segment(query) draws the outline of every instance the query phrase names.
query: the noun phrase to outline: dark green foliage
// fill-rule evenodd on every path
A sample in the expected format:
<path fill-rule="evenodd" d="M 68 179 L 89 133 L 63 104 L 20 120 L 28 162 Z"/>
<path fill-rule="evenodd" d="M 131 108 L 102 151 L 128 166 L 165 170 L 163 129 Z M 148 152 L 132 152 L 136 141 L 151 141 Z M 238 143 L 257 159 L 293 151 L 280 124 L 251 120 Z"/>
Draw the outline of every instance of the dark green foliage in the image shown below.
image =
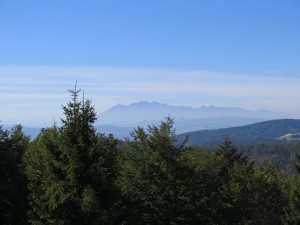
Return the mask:
<path fill-rule="evenodd" d="M 175 145 L 173 126 L 173 121 L 170 117 L 158 127 L 156 126 L 149 126 L 147 133 L 143 128 L 136 129 L 132 134 L 133 140 L 126 143 L 123 147 L 120 158 L 119 169 L 120 175 L 118 181 L 119 186 L 129 203 L 128 216 L 125 220 L 129 224 L 189 224 L 190 217 L 187 214 L 190 201 L 188 187 L 190 183 L 189 176 L 189 170 L 184 159 L 184 153 L 187 149 L 182 146 Z"/>
<path fill-rule="evenodd" d="M 257 167 L 247 161 L 241 160 L 244 156 L 239 157 L 234 160 L 227 160 L 233 157 L 225 157 L 221 154 L 208 154 L 201 150 L 194 149 L 189 156 L 189 164 L 194 170 L 192 199 L 191 203 L 194 209 L 192 214 L 195 220 L 195 224 L 266 224 L 281 224 L 281 217 L 283 212 L 283 208 L 287 205 L 287 195 L 289 187 L 288 181 L 284 175 L 270 165 L 265 165 L 261 167 Z"/>
<path fill-rule="evenodd" d="M 293 181 L 292 188 L 290 194 L 289 205 L 286 209 L 285 211 L 285 215 L 283 218 L 284 224 L 289 225 L 295 225 L 300 224 L 300 181 L 299 177 L 300 171 L 300 158 L 299 154 L 296 154 L 296 158 L 294 163 L 297 173 L 297 174 L 294 180 Z"/>
<path fill-rule="evenodd" d="M 299 143 L 261 143 L 259 144 L 255 144 L 251 145 L 241 146 L 241 152 L 246 155 L 248 159 L 257 165 L 263 165 L 266 161 L 270 161 L 272 165 L 278 169 L 283 171 L 289 175 L 294 175 L 296 172 L 294 162 L 296 158 L 296 154 L 300 154 L 300 147 Z M 220 149 L 220 145 L 216 147 L 205 147 L 205 152 L 212 153 Z"/>
<path fill-rule="evenodd" d="M 283 217 L 284 223 L 286 225 L 295 225 L 300 224 L 300 181 L 299 179 L 295 179 L 297 180 L 294 180 L 290 194 L 290 198 L 289 205 L 286 209 L 285 212 L 285 216 Z"/>
<path fill-rule="evenodd" d="M 59 168 L 59 164 L 53 159 L 54 155 L 53 152 L 48 151 L 47 146 L 52 145 L 52 149 L 58 149 L 55 155 L 58 159 L 59 154 L 57 141 L 58 135 L 58 128 L 54 126 L 51 128 L 43 129 L 40 135 L 31 143 L 29 148 L 26 152 L 23 158 L 24 163 L 26 167 L 26 172 L 28 179 L 28 188 L 30 192 L 29 199 L 30 202 L 29 219 L 32 224 L 51 224 L 50 220 L 46 220 L 50 217 L 50 209 L 54 207 L 54 203 L 52 200 L 50 203 L 50 189 L 53 190 L 52 186 L 55 178 L 55 174 Z"/>
<path fill-rule="evenodd" d="M 261 144 L 252 145 L 244 147 L 244 152 L 246 152 L 250 159 L 254 161 L 257 164 L 261 165 L 266 161 L 270 161 L 272 165 L 273 165 L 277 168 L 284 171 L 288 174 L 290 175 L 294 175 L 295 174 L 295 170 L 294 163 L 297 152 L 299 152 L 299 144 L 295 143 L 263 143 Z"/>
<path fill-rule="evenodd" d="M 33 224 L 70 224 L 74 225 L 79 224 L 112 224 L 114 220 L 114 213 L 116 189 L 113 183 L 115 179 L 116 142 L 112 136 L 106 137 L 96 133 L 92 125 L 96 119 L 96 113 L 89 100 L 78 101 L 78 96 L 79 90 L 70 90 L 72 100 L 65 106 L 63 106 L 65 117 L 62 121 L 62 127 L 59 128 L 55 126 L 49 129 L 44 129 L 35 141 L 33 142 L 24 159 L 26 165 L 29 182 L 31 210 L 30 211 L 30 219 Z"/>
<path fill-rule="evenodd" d="M 298 174 L 300 174 L 300 156 L 297 152 L 295 155 L 296 157 L 296 161 L 295 159 L 294 165 Z"/>
<path fill-rule="evenodd" d="M 29 137 L 25 136 L 22 131 L 22 126 L 19 125 L 14 127 L 11 131 L 4 131 L 0 126 L 0 161 L 1 159 L 0 168 L 0 220 L 1 224 L 6 225 L 16 224 L 20 225 L 27 224 L 27 216 L 26 216 L 28 208 L 27 195 L 27 181 L 22 164 L 22 157 L 29 144 Z"/>
<path fill-rule="evenodd" d="M 219 145 L 219 149 L 215 154 L 209 154 L 195 148 L 190 149 L 185 147 L 176 145 L 172 128 L 172 120 L 168 120 L 157 127 L 152 125 L 146 133 L 142 128 L 138 128 L 133 134 L 133 140 L 126 143 L 122 151 L 119 161 L 120 174 L 118 182 L 124 196 L 127 200 L 128 216 L 125 220 L 128 224 L 228 224 L 271 224 L 281 224 L 283 209 L 287 204 L 287 192 L 289 188 L 289 184 L 285 176 L 270 165 L 265 165 L 261 167 L 255 167 L 232 143 L 229 139 L 225 139 L 223 143 Z"/>
<path fill-rule="evenodd" d="M 290 191 L 290 183 L 286 176 L 281 172 L 276 169 L 268 163 L 264 165 L 255 169 L 252 185 L 248 186 L 249 199 L 247 200 L 252 204 L 248 205 L 250 211 L 252 209 L 250 224 L 278 225 L 282 224 L 281 218 L 284 214 L 284 209 L 288 204 L 288 194 Z M 247 178 L 244 182 L 248 182 Z"/>
<path fill-rule="evenodd" d="M 243 155 L 242 151 L 241 151 L 235 147 L 230 139 L 231 138 L 225 138 L 223 142 L 224 143 L 219 144 L 216 154 L 224 158 L 228 161 L 228 166 L 231 166 L 235 164 L 233 163 L 247 163 L 248 161 L 248 157 Z"/>

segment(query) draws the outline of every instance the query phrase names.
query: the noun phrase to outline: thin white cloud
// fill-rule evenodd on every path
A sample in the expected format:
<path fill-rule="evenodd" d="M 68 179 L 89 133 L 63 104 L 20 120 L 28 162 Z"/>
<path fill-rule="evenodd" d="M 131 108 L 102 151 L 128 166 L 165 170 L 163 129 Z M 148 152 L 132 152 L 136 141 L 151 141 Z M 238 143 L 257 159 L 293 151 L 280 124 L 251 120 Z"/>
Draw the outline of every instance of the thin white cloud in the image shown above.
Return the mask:
<path fill-rule="evenodd" d="M 42 120 L 57 118 L 61 115 L 61 105 L 69 101 L 67 89 L 73 88 L 76 80 L 78 81 L 78 87 L 84 90 L 86 97 L 92 99 L 99 113 L 116 104 L 127 104 L 141 100 L 154 100 L 179 105 L 190 105 L 196 107 L 204 104 L 225 106 L 237 106 L 254 109 L 259 109 L 263 108 L 292 113 L 300 115 L 300 94 L 299 90 L 300 78 L 285 76 L 267 74 L 263 75 L 246 75 L 215 72 L 165 69 L 131 68 L 112 68 L 81 66 L 70 67 L 48 66 L 0 66 L 0 100 L 2 104 L 0 112 L 2 122 L 13 121 L 16 117 L 21 120 L 29 121 L 34 113 Z"/>

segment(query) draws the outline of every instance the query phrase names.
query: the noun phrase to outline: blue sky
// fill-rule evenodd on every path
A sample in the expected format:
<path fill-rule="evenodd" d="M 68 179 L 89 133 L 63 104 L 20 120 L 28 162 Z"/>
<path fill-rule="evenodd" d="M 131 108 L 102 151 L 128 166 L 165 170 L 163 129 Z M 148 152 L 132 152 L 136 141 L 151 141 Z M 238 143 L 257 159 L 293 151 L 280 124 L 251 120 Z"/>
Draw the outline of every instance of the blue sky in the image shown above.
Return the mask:
<path fill-rule="evenodd" d="M 0 100 L 2 104 L 0 109 L 1 121 L 5 124 L 20 123 L 37 126 L 50 124 L 61 116 L 61 105 L 68 101 L 67 89 L 72 88 L 76 79 L 80 88 L 84 89 L 87 97 L 92 99 L 99 113 L 116 104 L 127 104 L 141 100 L 158 101 L 176 105 L 189 105 L 195 107 L 203 105 L 235 106 L 253 109 L 267 109 L 292 113 L 300 118 L 300 94 L 298 90 L 300 85 L 300 13 L 300 2 L 296 0 L 254 0 L 250 1 L 230 0 L 199 0 L 195 1 L 161 0 L 118 0 L 94 1 L 28 0 L 24 1 L 10 0 L 0 0 Z"/>

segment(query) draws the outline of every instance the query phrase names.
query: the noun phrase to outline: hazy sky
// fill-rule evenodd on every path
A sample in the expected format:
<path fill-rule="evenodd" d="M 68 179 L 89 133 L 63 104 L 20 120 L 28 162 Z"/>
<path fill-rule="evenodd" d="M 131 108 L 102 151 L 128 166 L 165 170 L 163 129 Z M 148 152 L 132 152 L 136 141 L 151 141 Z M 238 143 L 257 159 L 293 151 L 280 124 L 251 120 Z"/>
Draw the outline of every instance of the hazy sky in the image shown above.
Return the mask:
<path fill-rule="evenodd" d="M 20 123 L 35 126 L 48 125 L 61 116 L 61 104 L 65 104 L 69 99 L 67 89 L 72 88 L 77 80 L 79 86 L 94 103 L 99 113 L 116 104 L 127 104 L 141 100 L 156 101 L 177 105 L 189 105 L 195 107 L 203 105 L 236 106 L 251 109 L 266 109 L 294 113 L 296 118 L 300 116 L 300 0 L 254 0 L 248 1 L 234 0 L 135 0 L 78 1 L 58 0 L 0 0 L 0 119 L 2 124 Z"/>

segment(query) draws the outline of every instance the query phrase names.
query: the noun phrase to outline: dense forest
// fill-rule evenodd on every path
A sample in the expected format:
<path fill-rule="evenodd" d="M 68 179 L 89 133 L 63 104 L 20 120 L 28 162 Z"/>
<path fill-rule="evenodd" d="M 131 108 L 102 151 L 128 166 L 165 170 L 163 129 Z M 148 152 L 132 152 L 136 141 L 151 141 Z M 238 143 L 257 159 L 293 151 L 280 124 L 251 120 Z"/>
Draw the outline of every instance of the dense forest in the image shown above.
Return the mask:
<path fill-rule="evenodd" d="M 268 143 L 299 143 L 300 139 L 298 139 L 300 132 L 300 119 L 281 119 L 279 120 L 272 120 L 255 123 L 253 124 L 235 127 L 210 130 L 204 130 L 196 131 L 178 135 L 177 136 L 178 141 L 184 140 L 185 136 L 189 134 L 189 140 L 188 144 L 195 146 L 213 146 L 224 139 L 224 137 L 228 137 L 237 145 L 250 145 L 263 143 L 267 144 Z"/>
<path fill-rule="evenodd" d="M 146 129 L 138 127 L 131 132 L 132 138 L 124 141 L 119 141 L 112 136 L 97 133 L 93 125 L 97 118 L 96 112 L 90 100 L 80 100 L 80 91 L 75 88 L 70 91 L 71 99 L 63 108 L 64 115 L 61 126 L 54 125 L 41 131 L 37 138 L 32 141 L 23 133 L 21 124 L 10 130 L 0 129 L 0 223 L 4 225 L 14 224 L 23 225 L 27 224 L 40 225 L 45 224 L 64 225 L 103 224 L 108 225 L 127 224 L 170 225 L 201 224 L 206 225 L 229 224 L 261 225 L 300 224 L 300 183 L 298 177 L 300 170 L 300 158 L 297 154 L 298 143 L 288 147 L 288 152 L 284 148 L 288 145 L 272 144 L 257 144 L 245 149 L 236 146 L 232 140 L 226 137 L 213 148 L 198 147 L 187 145 L 188 137 L 178 143 L 173 127 L 174 121 L 169 117 L 158 125 L 151 125 Z M 262 158 L 254 158 L 250 152 L 267 156 Z M 295 161 L 295 169 L 290 162 Z"/>

